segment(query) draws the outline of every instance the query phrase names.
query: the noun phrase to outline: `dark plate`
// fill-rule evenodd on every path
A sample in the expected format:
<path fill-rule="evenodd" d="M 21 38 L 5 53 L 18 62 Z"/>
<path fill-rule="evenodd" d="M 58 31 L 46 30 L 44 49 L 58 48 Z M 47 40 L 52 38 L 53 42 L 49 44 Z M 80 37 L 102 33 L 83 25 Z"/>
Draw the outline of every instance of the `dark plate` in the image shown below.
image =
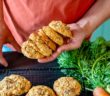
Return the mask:
<path fill-rule="evenodd" d="M 24 76 L 31 81 L 33 85 L 46 85 L 51 87 L 52 89 L 53 82 L 60 77 L 64 76 L 64 74 L 60 71 L 61 69 L 59 68 L 56 60 L 52 62 L 44 64 L 41 64 L 36 61 L 38 60 L 32 60 L 25 57 L 21 54 L 16 52 L 7 52 L 9 53 L 4 53 L 4 57 L 5 57 L 9 64 L 9 67 L 5 68 L 2 66 L 0 66 L 0 80 L 4 78 L 4 77 L 9 75 L 12 74 L 18 74 Z M 92 96 L 91 93 L 92 92 L 85 91 L 85 89 L 83 89 L 81 96 Z M 71 69 L 66 69 L 69 70 L 73 70 Z M 82 84 L 83 86 L 84 88 L 84 84 Z"/>

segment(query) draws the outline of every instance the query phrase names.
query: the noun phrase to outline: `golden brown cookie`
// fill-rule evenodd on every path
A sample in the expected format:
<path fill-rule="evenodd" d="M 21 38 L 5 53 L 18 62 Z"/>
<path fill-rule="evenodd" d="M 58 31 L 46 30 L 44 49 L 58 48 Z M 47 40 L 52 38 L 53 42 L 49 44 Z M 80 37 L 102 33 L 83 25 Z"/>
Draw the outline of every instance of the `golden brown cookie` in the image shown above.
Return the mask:
<path fill-rule="evenodd" d="M 28 40 L 22 44 L 21 50 L 24 55 L 25 56 L 31 59 L 39 59 L 44 57 L 40 52 L 39 54 L 39 49 L 35 43 L 31 40 Z"/>
<path fill-rule="evenodd" d="M 0 92 L 0 96 L 14 96 L 16 95 L 11 95 L 9 92 L 1 91 Z"/>
<path fill-rule="evenodd" d="M 60 21 L 53 21 L 49 23 L 49 27 L 51 27 L 53 29 L 57 32 L 61 34 L 66 37 L 72 37 L 72 34 L 69 27 L 67 25 Z"/>
<path fill-rule="evenodd" d="M 55 91 L 57 95 L 58 96 L 76 96 L 80 95 L 81 87 L 80 83 L 78 81 L 71 77 L 62 77 L 60 78 L 54 82 L 54 86 L 53 86 Z"/>
<path fill-rule="evenodd" d="M 30 39 L 36 44 L 39 49 L 39 52 L 45 56 L 50 56 L 52 53 L 52 49 L 49 48 L 41 38 L 42 37 L 34 33 L 33 33 L 29 36 L 29 40 Z"/>
<path fill-rule="evenodd" d="M 38 32 L 38 35 L 42 37 L 41 38 L 45 43 L 47 45 L 54 51 L 56 50 L 56 45 L 53 41 L 49 39 L 47 35 L 44 33 L 42 29 L 41 28 Z"/>
<path fill-rule="evenodd" d="M 31 86 L 30 80 L 29 82 L 25 77 L 18 75 L 13 75 L 15 74 L 5 77 L 1 82 L 0 80 L 0 96 L 19 96 L 29 91 L 29 90 Z"/>
<path fill-rule="evenodd" d="M 43 26 L 43 30 L 48 37 L 54 42 L 59 45 L 63 45 L 64 41 L 63 42 L 63 37 L 61 36 L 51 28 L 49 26 L 45 26 L 44 28 Z"/>
<path fill-rule="evenodd" d="M 37 85 L 39 86 L 35 86 L 30 89 L 26 96 L 56 96 L 52 89 L 46 86 L 42 85 Z"/>

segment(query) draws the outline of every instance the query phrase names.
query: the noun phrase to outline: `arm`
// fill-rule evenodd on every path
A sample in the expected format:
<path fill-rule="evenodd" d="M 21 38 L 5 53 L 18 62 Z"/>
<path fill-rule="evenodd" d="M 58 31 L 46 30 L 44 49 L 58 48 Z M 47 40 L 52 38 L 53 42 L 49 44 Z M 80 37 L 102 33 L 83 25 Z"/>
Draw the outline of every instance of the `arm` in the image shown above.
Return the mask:
<path fill-rule="evenodd" d="M 110 0 L 97 0 L 93 6 L 88 11 L 79 21 L 75 23 L 69 24 L 68 25 L 70 28 L 73 34 L 73 38 L 71 40 L 70 39 L 68 43 L 58 48 L 56 52 L 50 57 L 37 60 L 42 63 L 43 63 L 47 62 L 52 61 L 56 58 L 57 58 L 57 57 L 60 53 L 64 51 L 76 49 L 80 47 L 84 39 L 90 36 L 96 28 L 106 20 L 109 19 L 110 15 L 110 10 L 109 12 L 110 6 Z"/>
<path fill-rule="evenodd" d="M 73 33 L 74 34 L 72 39 L 71 42 L 70 42 L 67 44 L 63 46 L 58 49 L 58 52 L 61 52 L 67 50 L 72 50 L 80 47 L 82 43 L 82 41 L 90 36 L 91 36 L 91 35 L 97 27 L 101 25 L 105 20 L 109 19 L 110 15 L 110 9 L 109 11 L 110 7 L 110 0 L 97 0 L 95 3 L 82 18 L 78 21 L 76 23 L 70 24 L 69 25 L 71 29 L 71 30 Z"/>
<path fill-rule="evenodd" d="M 80 27 L 83 28 L 86 33 L 86 35 L 87 37 L 91 35 L 93 33 L 91 32 L 95 32 L 93 31 L 97 29 L 96 28 L 102 24 L 105 20 L 109 19 L 110 15 L 110 0 L 97 0 L 96 3 L 91 7 L 93 8 L 89 8 L 91 9 L 86 13 L 84 17 L 77 22 L 77 25 L 78 23 Z M 84 26 L 83 23 L 86 22 L 88 23 Z"/>

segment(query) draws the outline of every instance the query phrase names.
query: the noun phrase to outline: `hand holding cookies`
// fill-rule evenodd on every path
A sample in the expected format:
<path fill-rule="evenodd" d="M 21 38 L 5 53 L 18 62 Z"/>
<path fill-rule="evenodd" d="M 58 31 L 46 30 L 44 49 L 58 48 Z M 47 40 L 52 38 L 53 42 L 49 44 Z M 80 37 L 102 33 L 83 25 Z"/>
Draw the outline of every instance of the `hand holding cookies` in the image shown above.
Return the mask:
<path fill-rule="evenodd" d="M 55 59 L 62 53 L 60 52 L 71 50 L 76 49 L 80 47 L 83 41 L 86 37 L 87 36 L 84 30 L 83 31 L 83 27 L 82 29 L 78 24 L 77 25 L 76 23 L 67 25 L 70 29 L 69 30 L 71 31 L 72 37 L 68 38 L 64 38 L 64 41 L 65 43 L 57 48 L 57 50 L 49 57 L 44 58 L 40 59 L 37 60 L 41 63 L 43 63 L 53 61 Z M 84 26 L 87 24 L 85 23 L 83 26 Z"/>
<path fill-rule="evenodd" d="M 72 24 L 68 25 L 65 24 L 60 21 L 53 21 L 51 22 L 50 22 L 48 26 L 45 26 L 37 32 L 35 34 L 35 32 L 30 35 L 28 40 L 22 44 L 22 53 L 27 57 L 33 59 L 38 59 L 39 62 L 43 63 L 52 61 L 57 58 L 57 57 L 62 51 L 75 49 L 80 47 L 82 42 L 85 37 L 85 35 L 83 31 L 80 27 L 80 26 L 76 24 Z"/>

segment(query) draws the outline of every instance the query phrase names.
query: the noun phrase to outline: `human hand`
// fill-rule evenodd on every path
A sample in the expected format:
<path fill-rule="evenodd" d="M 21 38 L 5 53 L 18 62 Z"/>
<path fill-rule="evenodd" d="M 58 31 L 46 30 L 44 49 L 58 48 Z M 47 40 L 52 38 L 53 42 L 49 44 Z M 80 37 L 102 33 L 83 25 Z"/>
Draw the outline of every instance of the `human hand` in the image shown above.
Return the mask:
<path fill-rule="evenodd" d="M 2 48 L 4 44 L 8 43 L 12 44 L 17 51 L 20 51 L 20 47 L 15 40 L 9 30 L 6 26 L 3 26 L 2 29 L 0 25 L 0 64 L 1 64 L 6 67 L 8 66 L 8 64 L 4 57 L 3 58 Z"/>
<path fill-rule="evenodd" d="M 81 28 L 78 24 L 74 23 L 75 24 L 71 24 L 67 25 L 69 26 L 71 31 L 73 35 L 74 36 L 70 39 L 65 40 L 66 43 L 58 48 L 56 52 L 54 53 L 49 57 L 44 58 L 40 59 L 38 59 L 38 62 L 43 63 L 49 62 L 54 60 L 62 53 L 60 52 L 71 50 L 76 49 L 80 47 L 83 41 L 86 37 L 87 35 L 85 31 L 84 32 L 83 28 Z"/>

